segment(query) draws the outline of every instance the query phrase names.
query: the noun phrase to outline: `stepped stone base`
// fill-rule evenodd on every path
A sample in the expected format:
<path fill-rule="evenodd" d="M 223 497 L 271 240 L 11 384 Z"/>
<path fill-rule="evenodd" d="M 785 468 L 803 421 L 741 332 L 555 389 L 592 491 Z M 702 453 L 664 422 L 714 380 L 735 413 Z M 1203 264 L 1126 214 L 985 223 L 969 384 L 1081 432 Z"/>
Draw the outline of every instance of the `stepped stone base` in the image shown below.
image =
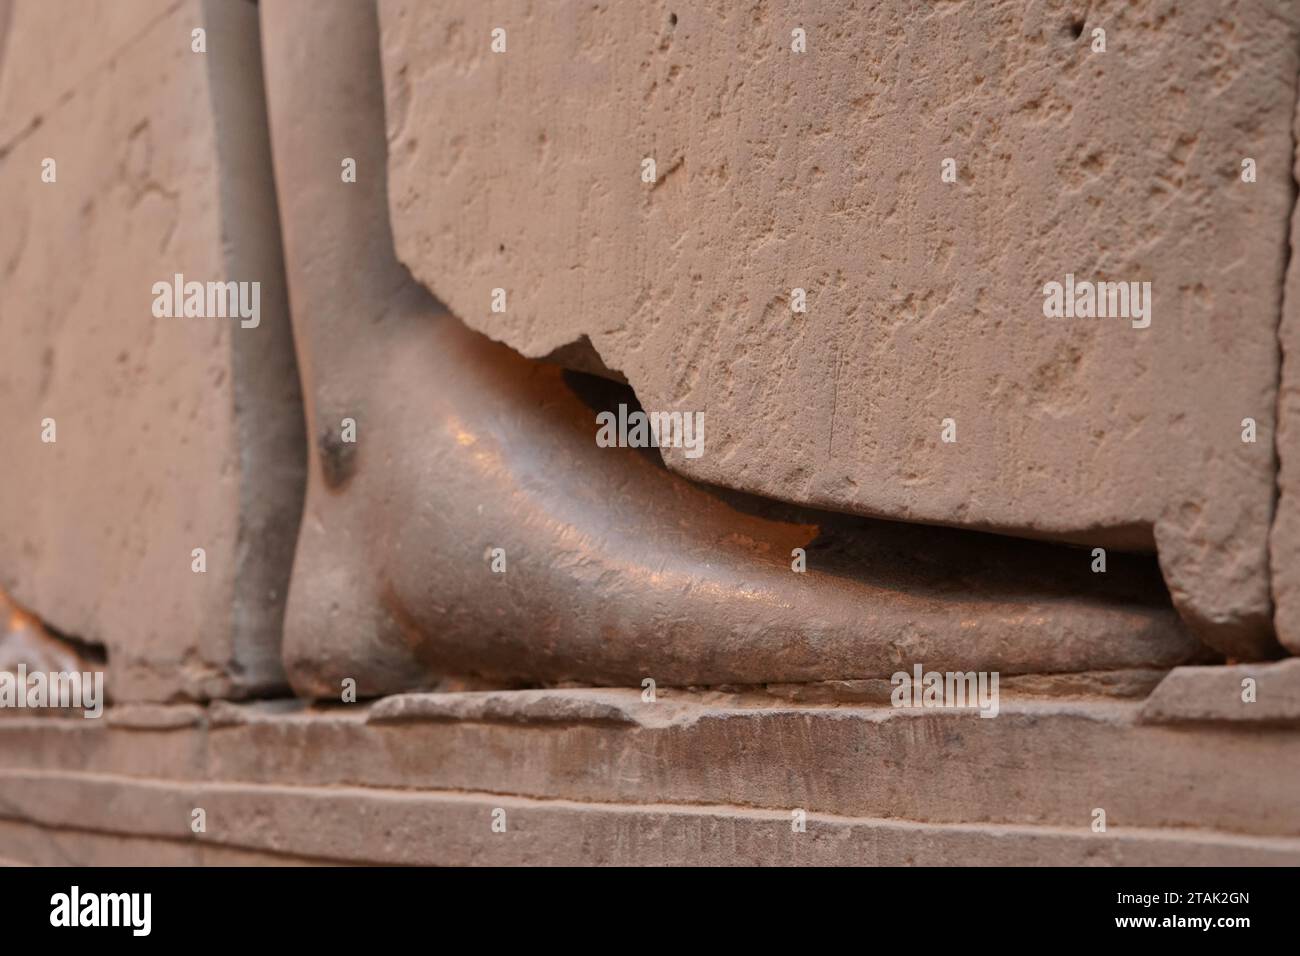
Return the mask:
<path fill-rule="evenodd" d="M 856 688 L 830 684 L 806 688 L 816 703 L 790 701 L 789 688 L 718 691 L 661 689 L 652 703 L 632 689 L 523 690 L 401 695 L 366 704 L 311 707 L 296 703 L 113 706 L 101 720 L 0 711 L 0 840 L 3 862 L 36 864 L 361 863 L 408 864 L 1110 864 L 1217 865 L 1300 864 L 1300 713 L 1293 707 L 1300 671 L 1284 663 L 1232 669 L 1176 668 L 1148 697 L 1136 692 L 1151 676 L 1116 674 L 1008 682 L 996 719 L 968 711 L 895 708 Z M 1260 703 L 1233 708 L 1243 675 L 1255 677 Z M 1199 695 L 1195 712 L 1168 703 L 1190 687 Z M 1093 831 L 1097 809 L 1106 811 L 1106 832 Z M 203 809 L 203 832 L 193 830 L 197 809 Z"/>

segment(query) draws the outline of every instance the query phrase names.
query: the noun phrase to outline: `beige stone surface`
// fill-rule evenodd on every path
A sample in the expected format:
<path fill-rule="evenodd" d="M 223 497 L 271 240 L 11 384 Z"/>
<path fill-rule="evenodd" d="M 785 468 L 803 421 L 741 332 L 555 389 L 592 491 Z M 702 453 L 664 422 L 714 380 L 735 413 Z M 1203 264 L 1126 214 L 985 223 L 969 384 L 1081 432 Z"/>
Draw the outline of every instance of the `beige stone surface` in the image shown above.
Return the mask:
<path fill-rule="evenodd" d="M 1288 659 L 1276 663 L 1210 667 L 1180 667 L 1171 671 L 1145 702 L 1142 712 L 1143 720 L 1164 723 L 1224 721 L 1300 726 L 1300 659 Z"/>
<path fill-rule="evenodd" d="M 1085 671 L 1074 673 L 1034 673 L 1019 675 L 1001 675 L 1000 682 L 1001 691 L 1028 698 L 1037 697 L 1064 698 L 1098 696 L 1122 698 L 1144 698 L 1168 675 L 1168 670 L 1149 668 L 1131 668 L 1111 671 Z M 768 683 L 765 688 L 767 693 L 798 703 L 857 703 L 888 704 L 896 686 L 887 678 L 858 680 L 835 680 L 786 684 Z"/>
<path fill-rule="evenodd" d="M 88 4 L 18 0 L 0 73 L 0 223 L 0 335 L 6 351 L 0 370 L 0 585 L 54 628 L 108 650 L 108 693 L 117 700 L 241 695 L 281 687 L 280 624 L 302 495 L 302 425 L 267 148 L 255 9 L 251 4 L 210 2 Z M 153 285 L 178 273 L 193 281 L 260 282 L 260 324 L 244 329 L 237 318 L 155 318 Z M 206 29 L 207 54 L 191 52 L 191 29 Z M 206 549 L 206 574 L 191 571 L 194 548 Z M 42 159 L 56 160 L 57 181 L 42 183 Z M 56 442 L 42 443 L 42 421 L 55 419 Z"/>
<path fill-rule="evenodd" d="M 95 827 L 119 827 L 132 836 L 184 838 L 191 807 L 208 810 L 208 830 L 193 842 L 227 843 L 263 852 L 304 853 L 349 862 L 410 865 L 665 865 L 688 866 L 767 865 L 910 865 L 1021 866 L 1047 863 L 1054 865 L 1295 865 L 1300 858 L 1300 839 L 1265 839 L 1196 831 L 1174 834 L 1133 829 L 1103 835 L 1077 828 L 936 825 L 894 820 L 856 820 L 807 813 L 804 832 L 793 831 L 791 812 L 725 807 L 584 804 L 567 801 L 534 801 L 488 793 L 415 793 L 399 790 L 219 785 L 184 788 L 155 782 L 0 773 L 8 805 L 1 813 L 26 815 L 45 827 L 65 826 L 79 805 L 96 808 L 91 815 Z M 53 787 L 62 796 L 48 802 L 39 795 Z M 493 818 L 505 820 L 505 832 L 493 832 Z"/>
<path fill-rule="evenodd" d="M 534 357 L 587 338 L 606 366 L 624 374 L 647 409 L 705 411 L 707 452 L 696 460 L 667 450 L 668 465 L 691 477 L 791 501 L 880 516 L 1159 551 L 1166 578 L 1181 612 L 1223 651 L 1248 658 L 1274 653 L 1267 569 L 1278 326 L 1285 259 L 1300 9 L 1283 2 L 1131 5 L 997 2 L 951 6 L 763 3 L 517 4 L 381 0 L 394 240 L 399 258 L 467 324 Z M 1152 324 L 1140 330 L 1125 319 L 1044 318 L 1042 287 L 1066 278 L 1152 282 Z M 792 288 L 807 289 L 808 314 L 791 314 Z M 807 30 L 808 53 L 791 53 L 792 28 Z M 941 160 L 956 159 L 957 183 L 940 182 Z M 1242 158 L 1257 161 L 1258 182 L 1240 181 Z M 507 289 L 507 312 L 491 312 L 492 289 Z M 507 30 L 507 52 L 490 51 L 493 28 Z M 940 442 L 943 419 L 957 421 L 957 443 Z M 1245 417 L 1256 419 L 1259 442 L 1240 440 Z M 639 177 L 644 157 L 658 164 L 653 186 Z M 1090 51 L 1095 28 L 1106 30 L 1106 53 Z"/>
<path fill-rule="evenodd" d="M 63 106 L 108 71 L 116 71 L 133 44 L 168 21 L 177 38 L 188 48 L 189 31 L 202 25 L 197 4 L 183 0 L 119 0 L 105 3 L 83 3 L 76 0 L 0 0 L 0 64 L 5 67 L 0 79 L 0 152 L 12 147 L 14 140 L 31 134 Z M 17 40 L 4 44 L 6 33 Z"/>
<path fill-rule="evenodd" d="M 384 28 L 370 0 L 126 0 L 110 4 L 0 0 L 0 625 L 0 666 L 82 667 L 107 651 L 111 702 L 103 717 L 0 709 L 0 865 L 617 864 L 1300 865 L 1300 659 L 1218 665 L 1174 612 L 1151 551 L 1194 631 L 1235 659 L 1272 654 L 1270 588 L 1282 644 L 1300 651 L 1300 489 L 1296 477 L 1300 268 L 1283 281 L 1300 42 L 1300 8 L 1282 2 L 963 4 L 625 4 L 382 1 Z M 703 459 L 595 447 L 593 412 L 630 397 L 624 378 L 648 407 L 706 412 Z M 1044 319 L 1040 288 L 1066 274 L 1153 282 L 1154 321 Z M 261 324 L 151 316 L 152 284 L 173 275 L 262 282 Z M 891 706 L 891 672 L 912 667 L 1000 673 L 998 712 Z M 279 209 L 305 403 L 287 323 Z M 1107 574 L 1061 541 L 1110 548 Z M 310 484 L 289 587 L 303 481 L 305 413 Z M 1279 517 L 1271 530 L 1274 437 L 1282 464 Z M 358 704 L 337 703 L 344 677 L 370 698 Z M 493 575 L 486 553 L 504 545 L 510 572 Z M 788 311 L 792 286 L 808 288 L 809 312 Z M 356 446 L 337 437 L 342 416 L 360 423 Z M 39 182 L 43 157 L 58 158 L 58 183 Z M 809 53 L 789 52 L 793 27 L 807 28 Z M 487 309 L 494 286 L 510 294 L 504 316 Z M 658 158 L 657 183 L 637 178 L 645 155 Z M 208 573 L 191 573 L 191 548 L 207 548 Z M 959 442 L 938 441 L 944 417 L 957 419 Z M 959 181 L 941 183 L 939 160 L 952 155 Z M 495 26 L 508 29 L 508 52 L 489 51 Z M 340 181 L 341 158 L 357 159 L 357 183 Z M 206 28 L 208 53 L 190 52 L 193 27 Z M 1239 179 L 1242 156 L 1257 161 L 1258 183 Z M 1093 28 L 1107 30 L 1107 53 L 1088 51 Z M 1259 442 L 1239 440 L 1245 416 L 1257 419 Z M 58 442 L 39 441 L 44 417 L 57 419 Z M 794 547 L 807 548 L 807 573 L 790 570 Z M 263 104 L 271 112 L 276 195 Z"/>
<path fill-rule="evenodd" d="M 223 849 L 293 858 L 386 863 L 602 863 L 1263 864 L 1300 862 L 1299 728 L 1208 721 L 1174 727 L 1145 723 L 1142 703 L 1099 695 L 1052 699 L 1004 693 L 999 717 L 862 705 L 797 705 L 767 695 L 668 691 L 649 704 L 634 690 L 557 690 L 422 695 L 325 710 L 281 703 L 213 704 L 198 726 L 187 719 L 140 724 L 0 715 L 0 831 L 26 834 L 7 854 L 36 862 L 60 843 L 108 863 L 115 851 L 144 862 L 160 840 L 204 854 Z M 80 841 L 58 834 L 70 828 L 129 841 L 116 851 L 101 838 Z M 207 811 L 207 831 L 196 837 L 188 825 L 193 807 Z M 790 831 L 794 808 L 808 812 L 807 833 Z M 1091 832 L 1092 810 L 1107 812 L 1107 832 Z M 492 811 L 506 810 L 507 833 L 492 832 Z"/>
<path fill-rule="evenodd" d="M 98 833 L 73 826 L 53 827 L 0 820 L 0 843 L 5 849 L 0 855 L 0 866 L 67 866 L 85 867 L 140 866 L 305 866 L 328 865 L 320 861 L 280 854 L 260 852 L 180 840 Z"/>

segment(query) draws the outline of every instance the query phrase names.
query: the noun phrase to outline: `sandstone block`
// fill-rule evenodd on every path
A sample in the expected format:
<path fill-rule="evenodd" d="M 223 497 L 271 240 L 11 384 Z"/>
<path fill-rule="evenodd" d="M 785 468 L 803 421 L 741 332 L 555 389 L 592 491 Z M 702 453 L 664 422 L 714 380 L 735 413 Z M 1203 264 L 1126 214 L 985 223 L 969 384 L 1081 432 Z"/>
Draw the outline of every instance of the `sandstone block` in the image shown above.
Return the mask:
<path fill-rule="evenodd" d="M 302 424 L 266 139 L 255 6 L 243 3 L 134 1 L 106 4 L 18 0 L 13 6 L 0 82 L 4 134 L 0 154 L 0 336 L 7 350 L 0 371 L 0 421 L 4 466 L 0 473 L 0 586 L 59 631 L 107 648 L 109 694 L 118 701 L 236 695 L 283 686 L 278 639 L 302 492 Z M 156 284 L 172 286 L 178 274 L 187 282 L 239 283 L 251 317 L 210 314 L 231 299 L 201 296 L 204 316 L 168 316 Z M 194 52 L 192 30 L 205 30 L 205 52 Z"/>
<path fill-rule="evenodd" d="M 157 840 L 192 848 L 198 863 L 245 855 L 247 863 L 294 859 L 426 864 L 876 863 L 989 864 L 1293 864 L 1300 856 L 1300 817 L 1295 799 L 1300 729 L 1209 716 L 1178 727 L 1149 722 L 1143 703 L 1097 695 L 1056 699 L 1008 693 L 996 720 L 950 711 L 854 705 L 793 705 L 760 693 L 668 692 L 650 703 L 634 690 L 577 689 L 406 696 L 353 707 L 316 708 L 213 704 L 197 726 L 186 706 L 176 720 L 0 719 L 0 822 L 7 854 L 38 861 L 54 842 L 74 855 L 102 853 L 104 863 L 156 850 Z M 190 830 L 190 812 L 199 805 L 207 812 L 207 832 Z M 1090 828 L 1096 807 L 1107 811 L 1106 832 Z M 807 814 L 804 833 L 790 827 L 795 808 Z M 101 835 L 78 841 L 62 834 L 69 827 Z M 496 812 L 505 813 L 505 832 L 491 829 Z"/>
<path fill-rule="evenodd" d="M 624 375 L 646 409 L 703 411 L 709 425 L 705 455 L 664 450 L 668 466 L 693 478 L 794 502 L 868 515 L 1133 549 L 1156 549 L 1177 606 L 1206 639 L 1237 657 L 1275 654 L 1267 573 L 1281 278 L 1285 260 L 1300 13 L 1292 3 L 1138 4 L 988 3 L 944 9 L 904 2 L 830 5 L 697 3 L 499 5 L 382 0 L 381 13 L 394 239 L 399 259 L 469 326 L 534 357 L 588 342 L 603 365 Z M 1073 282 L 1150 283 L 1149 312 L 1101 318 L 1046 317 L 1045 287 Z M 1254 420 L 1258 441 L 1242 441 L 1245 418 Z M 1245 158 L 1257 169 L 1257 181 L 1242 181 Z"/>
<path fill-rule="evenodd" d="M 670 865 L 674 866 L 789 865 L 972 865 L 995 866 L 1058 865 L 1295 865 L 1300 858 L 1300 841 L 1197 832 L 1171 837 L 1158 831 L 1126 830 L 1107 838 L 1080 828 L 945 826 L 884 819 L 847 819 L 807 814 L 803 832 L 793 831 L 790 812 L 731 807 L 605 805 L 568 802 L 538 802 L 488 793 L 419 793 L 379 789 L 268 788 L 215 784 L 187 787 L 163 782 L 0 773 L 0 788 L 7 797 L 0 819 L 29 819 L 51 829 L 81 821 L 74 808 L 90 807 L 87 823 L 95 829 L 115 828 L 131 836 L 130 852 L 151 838 L 193 839 L 185 823 L 191 806 L 202 805 L 208 812 L 208 830 L 192 842 L 358 863 L 409 865 Z M 57 788 L 60 798 L 47 802 L 40 798 L 46 788 Z M 492 830 L 493 819 L 506 821 L 504 833 Z"/>
<path fill-rule="evenodd" d="M 1142 713 L 1144 720 L 1157 723 L 1215 722 L 1235 722 L 1268 725 L 1300 725 L 1300 660 L 1288 659 L 1276 663 L 1209 667 L 1179 667 L 1171 671 L 1145 702 Z"/>

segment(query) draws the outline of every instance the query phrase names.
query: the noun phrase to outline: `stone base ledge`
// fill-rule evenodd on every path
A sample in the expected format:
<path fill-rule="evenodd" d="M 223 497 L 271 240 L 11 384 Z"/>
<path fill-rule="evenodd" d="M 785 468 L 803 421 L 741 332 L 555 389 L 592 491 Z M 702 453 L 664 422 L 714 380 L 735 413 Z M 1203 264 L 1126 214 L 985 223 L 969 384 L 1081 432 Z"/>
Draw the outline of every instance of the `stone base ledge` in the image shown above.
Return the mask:
<path fill-rule="evenodd" d="M 0 716 L 0 816 L 6 859 L 19 862 L 351 862 L 451 864 L 489 863 L 1210 864 L 1300 863 L 1300 726 L 1291 720 L 1290 687 L 1297 669 L 1287 663 L 1255 666 L 1265 720 L 1241 719 L 1237 668 L 1175 670 L 1148 698 L 1004 693 L 997 718 L 972 711 L 894 708 L 886 704 L 798 702 L 767 694 L 661 689 L 653 702 L 634 689 L 563 689 L 402 695 L 365 704 L 312 707 L 293 701 L 109 707 L 103 719 L 7 712 Z M 1197 688 L 1195 699 L 1171 697 L 1181 687 Z M 1093 832 L 1098 809 L 1105 812 L 1106 832 Z M 203 832 L 192 831 L 197 809 L 203 809 Z M 1232 690 L 1239 704 L 1216 699 Z"/>
<path fill-rule="evenodd" d="M 797 830 L 793 812 L 713 805 L 622 805 L 512 797 L 497 794 L 356 788 L 292 787 L 214 783 L 192 785 L 83 774 L 4 774 L 0 778 L 6 796 L 4 813 L 26 838 L 14 844 L 41 862 L 45 844 L 61 836 L 71 856 L 129 854 L 136 862 L 215 863 L 242 850 L 243 862 L 270 862 L 269 857 L 316 858 L 343 862 L 409 865 L 1137 865 L 1300 865 L 1300 838 L 1247 837 L 1197 830 L 1120 829 L 1096 834 L 1088 828 L 926 823 L 805 813 Z M 75 818 L 98 845 L 81 849 L 68 830 Z M 205 831 L 192 834 L 187 823 L 196 807 L 204 811 Z"/>

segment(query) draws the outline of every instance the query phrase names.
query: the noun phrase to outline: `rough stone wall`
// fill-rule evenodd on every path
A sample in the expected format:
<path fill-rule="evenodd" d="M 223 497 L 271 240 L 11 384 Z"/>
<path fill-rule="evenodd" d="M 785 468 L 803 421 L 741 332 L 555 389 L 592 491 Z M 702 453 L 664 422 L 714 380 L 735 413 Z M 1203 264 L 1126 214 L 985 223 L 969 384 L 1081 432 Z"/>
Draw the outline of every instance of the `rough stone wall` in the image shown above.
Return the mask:
<path fill-rule="evenodd" d="M 246 863 L 799 865 L 1296 865 L 1300 860 L 1296 676 L 1273 665 L 1255 672 L 1265 695 L 1290 694 L 1282 731 L 1239 723 L 1237 714 L 1151 713 L 1146 702 L 1096 696 L 1097 685 L 1010 690 L 998 719 L 983 720 L 952 712 L 902 710 L 850 700 L 798 703 L 777 695 L 668 692 L 649 705 L 637 689 L 485 692 L 398 696 L 367 706 L 288 710 L 263 704 L 119 708 L 106 722 L 44 717 L 0 720 L 0 836 L 8 852 L 27 862 Z M 1177 698 L 1215 695 L 1207 669 L 1185 670 Z M 194 834 L 189 821 L 196 806 L 207 813 L 207 830 Z M 1106 832 L 1093 831 L 1096 808 L 1106 809 Z M 804 830 L 791 826 L 795 811 L 804 813 Z"/>
<path fill-rule="evenodd" d="M 703 409 L 710 426 L 708 455 L 664 454 L 669 466 L 699 480 L 848 512 L 1130 548 L 1156 548 L 1178 608 L 1205 639 L 1233 655 L 1256 656 L 1272 650 L 1266 538 L 1272 513 L 1278 324 L 1293 184 L 1290 172 L 1300 10 L 1288 3 L 1175 4 L 1021 4 L 832 4 L 814 13 L 789 2 L 516 5 L 383 0 L 382 13 L 395 242 L 399 257 L 470 326 L 536 357 L 586 337 L 605 365 L 625 375 L 646 408 Z M 1151 282 L 1150 317 L 1044 318 L 1045 283 L 1090 280 Z M 496 55 L 477 39 L 506 26 L 507 52 Z M 1241 442 L 1242 418 L 1254 418 L 1263 441 Z M 807 312 L 792 312 L 793 289 L 806 291 Z M 807 53 L 793 51 L 792 29 L 805 30 Z M 1241 181 L 1245 157 L 1257 163 L 1257 181 Z M 505 289 L 507 309 L 492 310 L 492 289 Z M 1105 29 L 1106 52 L 1092 48 L 1093 29 Z M 956 442 L 942 441 L 944 419 L 955 422 Z"/>
<path fill-rule="evenodd" d="M 75 4 L 14 2 L 0 72 L 0 265 L 0 328 L 6 359 L 0 367 L 0 430 L 4 442 L 0 524 L 0 585 L 57 629 L 108 649 L 112 693 L 120 699 L 205 698 L 260 693 L 283 686 L 279 634 L 302 493 L 302 415 L 286 302 L 261 87 L 256 8 L 224 2 Z M 154 283 L 171 284 L 178 273 L 188 281 L 257 281 L 261 310 L 256 328 L 239 318 L 161 318 L 154 313 Z M 207 54 L 190 49 L 194 29 L 206 30 Z M 203 549 L 204 572 L 196 573 L 194 549 Z"/>
<path fill-rule="evenodd" d="M 1300 675 L 1295 572 L 1300 269 L 1293 260 L 1300 8 L 1285 2 L 968 4 L 580 3 L 242 0 L 0 0 L 0 863 L 425 863 L 1291 864 L 1300 863 Z M 619 408 L 700 415 L 699 447 L 605 447 L 601 420 Z M 106 672 L 107 708 L 88 721 L 73 702 L 19 706 L 5 694 L 19 671 Z M 157 287 L 177 275 L 202 283 L 258 284 L 258 317 L 160 312 Z M 1138 282 L 1129 315 L 1050 315 L 1050 282 Z M 899 696 L 913 670 L 1000 678 L 979 706 Z"/>

